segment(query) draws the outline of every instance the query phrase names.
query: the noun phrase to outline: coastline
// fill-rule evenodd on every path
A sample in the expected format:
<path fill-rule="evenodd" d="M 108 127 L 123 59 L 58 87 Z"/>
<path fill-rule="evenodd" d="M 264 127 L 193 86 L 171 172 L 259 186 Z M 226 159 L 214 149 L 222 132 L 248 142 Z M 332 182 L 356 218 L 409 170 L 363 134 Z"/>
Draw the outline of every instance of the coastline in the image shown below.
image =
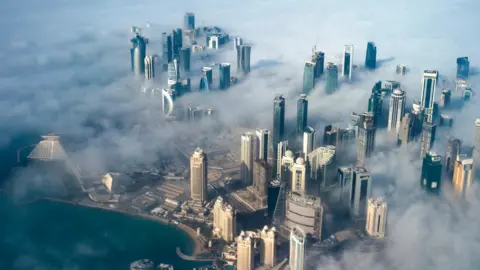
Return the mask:
<path fill-rule="evenodd" d="M 188 237 L 192 240 L 194 244 L 194 248 L 191 254 L 186 254 L 182 252 L 183 255 L 193 261 L 196 256 L 202 252 L 203 248 L 203 242 L 198 238 L 194 229 L 184 224 L 180 223 L 176 224 L 169 222 L 169 221 L 159 217 L 146 214 L 139 213 L 135 213 L 120 209 L 116 208 L 111 208 L 107 206 L 100 205 L 94 202 L 90 203 L 80 202 L 70 200 L 54 198 L 46 197 L 37 197 L 18 204 L 23 205 L 32 203 L 43 200 L 46 201 L 56 202 L 69 204 L 84 207 L 93 208 L 105 211 L 110 211 L 133 217 L 151 220 L 167 226 L 172 226 L 177 228 L 186 233 Z M 5 195 L 10 196 L 5 190 L 0 189 L 0 193 Z M 180 247 L 176 247 L 177 251 Z"/>

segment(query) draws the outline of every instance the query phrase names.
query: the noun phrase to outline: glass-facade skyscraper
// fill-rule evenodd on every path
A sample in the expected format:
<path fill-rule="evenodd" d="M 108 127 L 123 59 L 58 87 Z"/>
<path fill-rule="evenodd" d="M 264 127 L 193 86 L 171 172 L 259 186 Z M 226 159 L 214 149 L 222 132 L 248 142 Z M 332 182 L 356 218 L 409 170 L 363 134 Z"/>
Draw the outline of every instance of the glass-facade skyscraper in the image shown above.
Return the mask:
<path fill-rule="evenodd" d="M 203 67 L 202 70 L 202 75 L 200 81 L 200 91 L 203 92 L 209 92 L 213 81 L 213 71 L 211 67 Z"/>
<path fill-rule="evenodd" d="M 428 123 L 432 123 L 433 119 L 433 112 L 434 102 L 436 87 L 438 76 L 438 72 L 433 70 L 425 70 L 423 74 L 422 82 L 422 86 L 421 105 L 425 112 L 425 119 Z"/>
<path fill-rule="evenodd" d="M 457 79 L 465 80 L 468 79 L 469 73 L 469 67 L 470 65 L 468 57 L 460 57 L 456 59 L 457 67 L 457 71 L 456 75 Z"/>
<path fill-rule="evenodd" d="M 145 68 L 146 47 L 148 42 L 148 40 L 137 33 L 135 37 L 131 39 L 132 47 L 130 50 L 131 56 L 131 68 L 132 70 L 136 76 L 140 76 L 144 74 Z"/>
<path fill-rule="evenodd" d="M 275 172 L 275 177 L 277 170 L 277 164 L 278 148 L 277 146 L 279 142 L 283 141 L 284 137 L 285 113 L 285 98 L 280 94 L 275 96 L 274 101 L 273 121 L 272 136 L 272 149 L 273 155 L 271 156 L 275 159 L 272 163 L 273 166 L 272 171 Z"/>
<path fill-rule="evenodd" d="M 342 65 L 342 76 L 347 78 L 349 82 L 352 78 L 353 66 L 353 58 L 354 46 L 352 45 L 345 45 L 344 50 Z"/>
<path fill-rule="evenodd" d="M 237 71 L 240 71 L 246 74 L 250 72 L 250 62 L 251 50 L 251 46 L 249 45 L 239 45 L 237 48 Z"/>
<path fill-rule="evenodd" d="M 434 193 L 438 193 L 440 189 L 441 180 L 442 176 L 442 157 L 434 152 L 430 152 L 426 154 L 423 160 L 421 175 L 421 187 L 430 192 Z"/>
<path fill-rule="evenodd" d="M 165 64 L 167 64 L 171 62 L 173 58 L 173 50 L 172 52 L 173 47 L 172 40 L 172 36 L 164 32 L 163 34 L 162 32 L 162 47 L 163 53 L 162 57 Z"/>
<path fill-rule="evenodd" d="M 219 71 L 220 75 L 219 77 L 220 81 L 219 88 L 223 90 L 229 88 L 230 86 L 230 64 L 228 63 L 223 63 L 219 65 Z"/>
<path fill-rule="evenodd" d="M 174 29 L 172 33 L 173 40 L 172 44 L 173 50 L 173 56 L 174 58 L 178 58 L 180 53 L 180 49 L 182 48 L 183 44 L 183 33 L 181 28 L 177 28 L 179 29 Z"/>
<path fill-rule="evenodd" d="M 364 166 L 367 158 L 371 156 L 375 148 L 376 127 L 374 125 L 374 116 L 371 112 L 366 112 L 361 116 L 361 120 L 360 125 L 358 129 L 357 146 L 357 166 Z"/>
<path fill-rule="evenodd" d="M 327 65 L 326 72 L 326 93 L 329 94 L 333 93 L 334 91 L 338 89 L 338 71 L 337 66 L 333 63 L 329 62 Z"/>
<path fill-rule="evenodd" d="M 296 133 L 298 138 L 302 137 L 304 131 L 307 126 L 308 108 L 308 102 L 306 94 L 302 94 L 298 100 L 297 103 L 297 120 Z"/>
<path fill-rule="evenodd" d="M 324 68 L 325 56 L 324 52 L 318 51 L 317 51 L 313 53 L 312 58 L 312 62 L 316 63 L 315 64 L 315 78 L 319 78 L 324 72 Z"/>
<path fill-rule="evenodd" d="M 184 29 L 187 30 L 195 30 L 195 17 L 194 13 L 190 12 L 187 12 L 184 16 Z"/>
<path fill-rule="evenodd" d="M 376 69 L 376 68 L 377 48 L 374 42 L 368 42 L 367 45 L 366 57 L 365 62 L 365 67 L 370 70 L 372 70 Z"/>
<path fill-rule="evenodd" d="M 188 72 L 190 71 L 191 55 L 191 51 L 190 47 L 182 47 L 180 51 L 180 64 L 183 72 Z"/>
<path fill-rule="evenodd" d="M 313 62 L 307 61 L 305 64 L 304 70 L 303 83 L 303 93 L 305 94 L 309 94 L 313 89 L 315 85 L 315 63 Z"/>

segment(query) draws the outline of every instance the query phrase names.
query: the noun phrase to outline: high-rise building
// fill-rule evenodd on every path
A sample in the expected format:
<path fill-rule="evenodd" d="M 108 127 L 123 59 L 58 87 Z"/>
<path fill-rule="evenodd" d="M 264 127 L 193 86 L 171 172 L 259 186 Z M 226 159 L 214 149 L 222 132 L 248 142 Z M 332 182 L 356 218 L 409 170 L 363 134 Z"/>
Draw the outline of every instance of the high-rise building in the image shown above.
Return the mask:
<path fill-rule="evenodd" d="M 307 128 L 308 108 L 308 102 L 306 94 L 301 94 L 299 99 L 297 101 L 297 124 L 296 129 L 297 137 L 299 137 L 303 136 L 303 131 L 304 133 L 306 126 Z"/>
<path fill-rule="evenodd" d="M 442 93 L 441 93 L 439 106 L 442 108 L 447 108 L 449 106 L 451 99 L 451 91 L 447 89 L 442 90 Z"/>
<path fill-rule="evenodd" d="M 251 50 L 251 46 L 249 45 L 240 45 L 237 49 L 237 71 L 240 71 L 246 74 L 250 72 L 250 62 Z"/>
<path fill-rule="evenodd" d="M 305 258 L 306 238 L 306 234 L 302 229 L 298 228 L 293 228 L 290 233 L 290 241 L 289 264 L 289 270 L 304 270 Z"/>
<path fill-rule="evenodd" d="M 184 16 L 184 30 L 195 30 L 195 14 L 191 12 L 186 12 Z"/>
<path fill-rule="evenodd" d="M 433 119 L 433 112 L 435 93 L 438 76 L 438 72 L 433 70 L 425 70 L 423 74 L 422 83 L 421 107 L 425 109 L 425 119 L 428 123 L 432 123 Z"/>
<path fill-rule="evenodd" d="M 396 74 L 399 75 L 405 75 L 407 70 L 407 67 L 405 65 L 399 64 L 401 65 L 397 65 L 396 70 Z"/>
<path fill-rule="evenodd" d="M 271 167 L 266 160 L 260 159 L 254 161 L 253 168 L 253 189 L 260 208 L 263 208 L 267 206 L 268 186 L 272 178 Z"/>
<path fill-rule="evenodd" d="M 213 71 L 211 67 L 203 67 L 202 70 L 202 74 L 200 82 L 200 90 L 204 92 L 209 92 L 212 84 L 213 82 Z"/>
<path fill-rule="evenodd" d="M 172 31 L 172 39 L 173 57 L 175 58 L 179 58 L 180 54 L 180 49 L 182 48 L 183 44 L 183 33 L 181 28 L 177 28 Z"/>
<path fill-rule="evenodd" d="M 324 62 L 325 56 L 324 52 L 314 50 L 312 57 L 312 62 L 316 63 L 315 64 L 315 78 L 318 78 L 323 74 L 324 70 Z"/>
<path fill-rule="evenodd" d="M 453 119 L 450 115 L 446 114 L 440 114 L 440 121 L 439 126 L 449 127 L 449 128 L 453 126 Z"/>
<path fill-rule="evenodd" d="M 373 121 L 373 113 L 367 112 L 362 115 L 362 120 L 361 124 L 358 129 L 357 146 L 357 166 L 364 166 L 367 158 L 371 156 L 375 148 L 375 144 L 376 128 Z"/>
<path fill-rule="evenodd" d="M 323 219 L 323 209 L 320 197 L 316 196 L 309 196 L 294 192 L 288 192 L 286 200 L 286 210 L 284 226 L 283 227 L 291 230 L 295 228 L 301 228 L 305 234 L 317 239 L 321 239 Z"/>
<path fill-rule="evenodd" d="M 237 239 L 237 262 L 236 269 L 241 270 L 254 270 L 254 257 L 255 253 L 254 248 L 254 239 L 242 231 Z"/>
<path fill-rule="evenodd" d="M 372 70 L 376 69 L 377 50 L 377 48 L 374 42 L 368 42 L 367 45 L 366 57 L 365 62 L 365 67 L 370 70 Z"/>
<path fill-rule="evenodd" d="M 228 63 L 223 63 L 219 65 L 219 71 L 220 75 L 219 77 L 220 79 L 220 83 L 219 88 L 223 90 L 228 89 L 230 86 L 230 64 Z"/>
<path fill-rule="evenodd" d="M 388 131 L 393 132 L 397 133 L 396 134 L 400 131 L 401 123 L 402 118 L 405 112 L 405 107 L 406 99 L 404 90 L 403 92 L 400 88 L 396 88 L 393 92 L 390 99 L 389 113 L 388 122 Z"/>
<path fill-rule="evenodd" d="M 238 36 L 234 38 L 234 49 L 238 50 L 239 46 L 243 45 L 243 39 L 240 37 Z"/>
<path fill-rule="evenodd" d="M 358 134 L 358 130 L 360 125 L 361 119 L 361 115 L 358 114 L 354 112 L 352 112 L 350 117 L 349 128 L 355 130 L 355 134 Z"/>
<path fill-rule="evenodd" d="M 301 194 L 306 194 L 307 186 L 309 175 L 309 168 L 308 164 L 303 157 L 298 157 L 292 167 L 291 189 L 293 192 L 297 192 Z"/>
<path fill-rule="evenodd" d="M 258 149 L 258 153 L 253 153 L 255 154 L 257 159 L 268 160 L 269 154 L 269 148 L 271 137 L 270 131 L 267 129 L 257 129 L 256 132 L 256 136 L 258 137 L 259 145 Z"/>
<path fill-rule="evenodd" d="M 454 169 L 455 162 L 457 158 L 457 157 L 461 152 L 462 145 L 462 141 L 460 139 L 454 138 L 453 137 L 448 139 L 447 148 L 445 156 L 444 164 L 446 173 L 450 176 L 452 176 Z"/>
<path fill-rule="evenodd" d="M 275 177 L 278 179 L 282 179 L 281 177 L 282 163 L 283 165 L 282 160 L 288 150 L 288 141 L 282 141 L 278 143 L 276 149 L 277 149 L 277 153 L 274 163 L 276 159 L 276 164 L 277 170 L 275 175 L 272 174 L 275 179 Z M 290 181 L 290 178 L 287 180 Z"/>
<path fill-rule="evenodd" d="M 337 171 L 337 178 L 338 198 L 339 200 L 344 202 L 348 201 L 350 193 L 350 188 L 352 184 L 352 181 L 354 168 L 350 167 L 339 167 Z"/>
<path fill-rule="evenodd" d="M 454 167 L 453 180 L 453 187 L 457 194 L 460 194 L 461 196 L 465 196 L 473 182 L 473 159 L 468 157 L 464 154 L 458 154 L 455 163 Z"/>
<path fill-rule="evenodd" d="M 475 174 L 480 176 L 480 118 L 479 118 L 475 120 L 475 123 L 473 135 L 473 150 L 472 157 L 474 161 Z"/>
<path fill-rule="evenodd" d="M 420 155 L 422 159 L 423 159 L 428 152 L 432 149 L 435 140 L 436 132 L 436 125 L 431 124 L 427 122 L 425 122 L 422 127 L 421 140 L 421 144 Z"/>
<path fill-rule="evenodd" d="M 167 34 L 165 31 L 163 34 L 162 32 L 162 49 L 163 53 L 162 56 L 164 64 L 167 64 L 171 62 L 173 58 L 173 45 L 172 36 Z"/>
<path fill-rule="evenodd" d="M 345 77 L 350 81 L 352 80 L 353 64 L 353 60 L 354 46 L 352 45 L 345 45 L 344 48 L 343 58 L 342 65 L 342 76 Z"/>
<path fill-rule="evenodd" d="M 276 95 L 274 99 L 273 121 L 272 136 L 272 150 L 274 159 L 273 163 L 273 171 L 277 173 L 277 166 L 278 150 L 277 146 L 280 141 L 283 141 L 284 137 L 285 113 L 285 98 L 281 95 Z"/>
<path fill-rule="evenodd" d="M 310 61 L 306 61 L 304 68 L 303 85 L 303 93 L 306 94 L 310 94 L 313 89 L 315 85 L 315 63 Z"/>
<path fill-rule="evenodd" d="M 275 242 L 276 234 L 276 230 L 273 226 L 269 229 L 266 225 L 264 227 L 260 233 L 260 263 L 265 266 L 272 267 L 275 265 L 276 261 L 276 249 Z"/>
<path fill-rule="evenodd" d="M 316 148 L 316 135 L 315 130 L 311 127 L 307 126 L 304 131 L 303 134 L 303 144 L 302 151 L 305 156 L 306 157 L 312 150 Z"/>
<path fill-rule="evenodd" d="M 350 196 L 349 205 L 351 216 L 355 219 L 363 219 L 366 213 L 367 201 L 371 196 L 371 176 L 369 172 L 363 167 L 356 167 L 353 171 L 351 184 L 350 189 Z"/>
<path fill-rule="evenodd" d="M 333 63 L 329 62 L 328 64 L 327 62 L 326 73 L 326 93 L 329 94 L 333 93 L 334 91 L 338 89 L 338 71 L 337 66 Z"/>
<path fill-rule="evenodd" d="M 442 174 L 442 157 L 434 152 L 428 152 L 423 159 L 421 175 L 421 186 L 427 191 L 434 193 L 438 193 L 440 189 L 441 180 Z"/>
<path fill-rule="evenodd" d="M 177 59 L 173 59 L 168 65 L 168 75 L 167 73 L 168 78 L 166 79 L 168 79 L 167 84 L 168 82 L 169 87 L 176 84 L 180 79 L 180 67 L 179 67 Z"/>
<path fill-rule="evenodd" d="M 254 156 L 253 149 L 253 140 L 258 138 L 248 131 L 247 133 L 241 135 L 241 161 L 240 170 L 241 180 L 244 185 L 252 185 L 253 167 Z"/>
<path fill-rule="evenodd" d="M 413 128 L 412 126 L 413 132 L 413 138 L 417 140 L 418 137 L 422 132 L 424 120 L 424 112 L 421 106 L 420 102 L 416 101 L 412 104 L 412 109 L 411 113 L 413 124 L 412 122 Z"/>
<path fill-rule="evenodd" d="M 207 172 L 208 166 L 207 159 L 207 155 L 201 148 L 197 148 L 194 152 L 190 159 L 190 195 L 192 200 L 198 201 L 204 203 L 208 198 L 208 188 L 207 184 L 208 184 Z"/>
<path fill-rule="evenodd" d="M 380 90 L 375 90 L 375 86 L 368 101 L 368 112 L 374 113 L 373 114 L 373 123 L 375 127 L 379 126 L 382 119 L 383 105 L 383 100 L 382 95 Z"/>
<path fill-rule="evenodd" d="M 402 118 L 399 131 L 398 132 L 398 145 L 406 146 L 406 145 L 414 139 L 414 129 L 413 131 L 414 125 L 414 120 L 415 120 L 410 113 L 406 113 Z"/>
<path fill-rule="evenodd" d="M 368 199 L 367 211 L 366 222 L 366 231 L 369 236 L 376 238 L 384 238 L 386 230 L 387 210 L 387 204 L 385 200 L 381 198 L 372 198 Z"/>
<path fill-rule="evenodd" d="M 469 71 L 470 63 L 468 57 L 460 57 L 456 59 L 457 67 L 457 73 L 456 75 L 457 79 L 462 80 L 467 80 L 469 76 Z"/>
<path fill-rule="evenodd" d="M 187 121 L 196 122 L 200 121 L 203 117 L 204 115 L 203 111 L 200 107 L 193 105 L 189 105 L 187 108 L 186 119 Z"/>
<path fill-rule="evenodd" d="M 131 68 L 135 75 L 139 77 L 143 75 L 145 71 L 145 66 L 146 48 L 148 43 L 148 39 L 144 38 L 144 37 L 137 33 L 135 37 L 131 39 L 132 47 L 130 50 L 131 56 Z"/>
<path fill-rule="evenodd" d="M 224 202 L 223 198 L 219 196 L 214 204 L 213 211 L 214 223 L 213 221 L 214 233 L 222 239 L 227 242 L 233 242 L 236 234 L 236 222 L 237 224 L 236 215 L 236 210 L 230 205 Z"/>
<path fill-rule="evenodd" d="M 188 72 L 190 71 L 191 53 L 191 48 L 189 47 L 184 47 L 180 49 L 180 64 L 184 72 Z"/>
<path fill-rule="evenodd" d="M 290 150 L 286 150 L 281 160 L 281 165 L 278 167 L 280 168 L 279 173 L 280 171 L 278 178 L 283 182 L 291 182 L 292 176 L 292 169 L 295 162 L 295 158 L 293 152 Z M 290 185 L 291 184 L 287 185 L 290 186 Z"/>
<path fill-rule="evenodd" d="M 144 70 L 145 76 L 145 80 L 152 80 L 155 76 L 155 56 L 146 56 L 144 60 L 145 72 Z"/>
<path fill-rule="evenodd" d="M 315 182 L 319 184 L 322 189 L 333 187 L 335 183 L 335 177 L 336 161 L 335 157 L 336 153 L 336 146 L 328 145 L 326 146 L 317 148 L 308 154 L 307 158 L 310 166 L 310 179 Z"/>

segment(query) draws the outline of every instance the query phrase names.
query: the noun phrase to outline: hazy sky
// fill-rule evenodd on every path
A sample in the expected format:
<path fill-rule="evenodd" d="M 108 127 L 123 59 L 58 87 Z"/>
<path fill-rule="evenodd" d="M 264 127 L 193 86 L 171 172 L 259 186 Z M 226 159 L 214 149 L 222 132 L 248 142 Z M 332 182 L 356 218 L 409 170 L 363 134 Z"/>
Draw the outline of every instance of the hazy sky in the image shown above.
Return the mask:
<path fill-rule="evenodd" d="M 260 127 L 271 128 L 272 102 L 275 93 L 283 93 L 287 98 L 287 115 L 291 120 L 295 114 L 294 103 L 300 91 L 304 61 L 308 60 L 313 44 L 325 52 L 328 61 L 338 62 L 345 44 L 355 45 L 354 64 L 363 67 L 367 41 L 373 41 L 377 44 L 380 67 L 373 73 L 358 72 L 354 75 L 356 84 L 352 86 L 343 84 L 338 92 L 330 96 L 323 95 L 323 80 L 319 84 L 310 99 L 310 125 L 321 130 L 326 123 L 335 123 L 345 127 L 351 111 L 360 112 L 365 110 L 370 89 L 375 81 L 393 79 L 396 64 L 406 64 L 411 71 L 400 80 L 410 102 L 420 98 L 421 72 L 425 69 L 435 69 L 450 80 L 454 78 L 457 56 L 468 56 L 473 70 L 478 70 L 480 37 L 478 33 L 480 2 L 471 0 L 377 1 L 250 0 L 246 1 L 199 1 L 53 0 L 47 1 L 3 0 L 0 6 L 0 34 L 3 38 L 0 44 L 0 125 L 0 143 L 7 146 L 12 136 L 24 129 L 40 133 L 53 132 L 80 140 L 71 156 L 84 167 L 94 171 L 110 170 L 115 163 L 152 162 L 158 150 L 167 147 L 174 134 L 172 127 L 163 125 L 158 116 L 159 108 L 157 100 L 148 100 L 138 94 L 138 87 L 130 73 L 130 26 L 137 25 L 144 28 L 148 21 L 151 26 L 144 31 L 151 41 L 148 54 L 161 53 L 160 33 L 182 25 L 185 11 L 195 12 L 197 25 L 217 25 L 253 44 L 252 55 L 252 72 L 249 79 L 225 93 L 194 94 L 184 97 L 185 101 L 217 108 L 223 120 L 235 127 L 248 120 Z M 346 254 L 341 263 L 328 258 L 321 258 L 322 269 L 453 269 L 475 269 L 479 262 L 477 254 L 480 249 L 479 217 L 476 213 L 479 205 L 474 197 L 469 208 L 462 208 L 451 198 L 426 198 L 418 192 L 419 172 L 409 157 L 419 155 L 394 151 L 377 154 L 372 169 L 376 194 L 387 194 L 390 207 L 389 227 L 390 243 L 383 260 L 354 251 Z M 471 143 L 473 120 L 480 114 L 475 99 L 460 111 L 450 112 L 456 117 L 454 134 Z M 235 63 L 235 55 L 232 49 L 216 53 L 216 60 Z M 471 76 L 474 91 L 479 80 L 477 76 Z M 198 127 L 201 133 L 208 134 L 209 127 Z M 199 68 L 205 63 L 193 63 L 194 68 Z M 197 86 L 199 78 L 193 78 L 192 85 Z M 101 127 L 100 134 L 90 126 Z M 183 131 L 193 129 L 175 126 Z M 444 149 L 439 142 L 435 149 Z"/>

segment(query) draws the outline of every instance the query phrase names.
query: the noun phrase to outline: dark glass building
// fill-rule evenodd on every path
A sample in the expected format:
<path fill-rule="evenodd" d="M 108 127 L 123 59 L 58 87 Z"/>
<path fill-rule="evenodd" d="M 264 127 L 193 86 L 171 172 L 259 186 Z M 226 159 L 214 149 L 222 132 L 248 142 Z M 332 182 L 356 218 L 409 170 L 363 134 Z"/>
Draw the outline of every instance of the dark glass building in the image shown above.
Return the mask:
<path fill-rule="evenodd" d="M 423 161 L 421 175 L 421 187 L 430 192 L 434 193 L 438 193 L 440 189 L 441 180 L 442 174 L 442 157 L 433 152 L 428 152 L 424 158 Z"/>
<path fill-rule="evenodd" d="M 374 124 L 374 115 L 370 112 L 366 112 L 361 116 L 361 120 L 360 125 L 358 130 L 357 145 L 357 166 L 364 166 L 367 158 L 371 156 L 375 148 L 376 128 Z"/>
<path fill-rule="evenodd" d="M 173 53 L 172 48 L 173 50 L 172 36 L 164 32 L 163 34 L 162 32 L 162 38 L 163 62 L 167 64 L 171 62 L 173 58 Z"/>
<path fill-rule="evenodd" d="M 240 71 L 246 74 L 250 72 L 250 62 L 251 50 L 251 46 L 249 45 L 239 45 L 237 48 L 237 71 Z"/>
<path fill-rule="evenodd" d="M 327 65 L 326 72 L 326 93 L 329 94 L 333 93 L 334 91 L 338 89 L 338 71 L 337 66 L 333 63 L 329 62 Z"/>
<path fill-rule="evenodd" d="M 172 44 L 173 50 L 173 57 L 175 58 L 179 58 L 180 50 L 182 48 L 183 44 L 183 33 L 181 28 L 177 28 L 179 29 L 174 29 L 172 33 L 173 40 Z"/>
<path fill-rule="evenodd" d="M 307 61 L 305 64 L 304 70 L 303 83 L 303 93 L 305 94 L 309 94 L 313 89 L 315 85 L 315 64 L 316 63 Z"/>
<path fill-rule="evenodd" d="M 297 120 L 296 133 L 298 138 L 302 137 L 306 127 L 307 127 L 308 107 L 308 102 L 306 94 L 302 94 L 298 100 L 297 103 Z"/>
<path fill-rule="evenodd" d="M 374 42 L 368 42 L 367 45 L 366 57 L 365 62 L 365 67 L 370 70 L 372 70 L 376 69 L 376 62 L 377 52 L 377 48 Z"/>
<path fill-rule="evenodd" d="M 187 72 L 191 71 L 190 70 L 191 56 L 191 51 L 190 47 L 182 47 L 180 51 L 180 64 L 182 71 Z"/>
<path fill-rule="evenodd" d="M 382 108 L 383 100 L 381 96 L 381 92 L 379 91 L 372 91 L 372 93 L 368 101 L 368 112 L 374 113 L 373 114 L 374 119 L 373 119 L 375 127 L 379 126 L 382 115 Z"/>
<path fill-rule="evenodd" d="M 184 16 L 184 29 L 187 30 L 195 30 L 195 17 L 194 13 L 190 12 L 187 12 Z"/>
<path fill-rule="evenodd" d="M 428 122 L 424 122 L 422 127 L 421 138 L 421 146 L 420 150 L 421 158 L 424 158 L 426 155 L 432 148 L 434 144 L 436 133 L 436 125 Z"/>
<path fill-rule="evenodd" d="M 285 113 L 285 98 L 280 94 L 275 96 L 274 101 L 273 121 L 272 136 L 272 154 L 273 152 L 272 171 L 276 174 L 277 170 L 277 166 L 278 144 L 279 142 L 283 141 L 284 137 Z"/>
<path fill-rule="evenodd" d="M 219 88 L 223 90 L 224 90 L 230 87 L 230 64 L 226 63 L 223 63 L 219 65 L 219 69 L 220 77 L 219 75 L 220 81 Z"/>
<path fill-rule="evenodd" d="M 468 79 L 469 73 L 469 61 L 468 57 L 460 57 L 456 59 L 457 67 L 457 71 L 456 75 L 457 79 L 465 80 Z"/>
<path fill-rule="evenodd" d="M 315 78 L 317 78 L 321 76 L 324 72 L 325 56 L 324 52 L 318 51 L 316 52 L 314 52 L 312 56 L 312 62 L 315 63 Z"/>
<path fill-rule="evenodd" d="M 145 62 L 144 62 L 146 55 L 146 47 L 148 43 L 148 39 L 145 38 L 141 36 L 137 33 L 135 37 L 131 39 L 132 47 L 130 50 L 131 58 L 131 68 L 133 72 L 137 75 L 139 75 L 144 74 L 145 70 Z"/>

